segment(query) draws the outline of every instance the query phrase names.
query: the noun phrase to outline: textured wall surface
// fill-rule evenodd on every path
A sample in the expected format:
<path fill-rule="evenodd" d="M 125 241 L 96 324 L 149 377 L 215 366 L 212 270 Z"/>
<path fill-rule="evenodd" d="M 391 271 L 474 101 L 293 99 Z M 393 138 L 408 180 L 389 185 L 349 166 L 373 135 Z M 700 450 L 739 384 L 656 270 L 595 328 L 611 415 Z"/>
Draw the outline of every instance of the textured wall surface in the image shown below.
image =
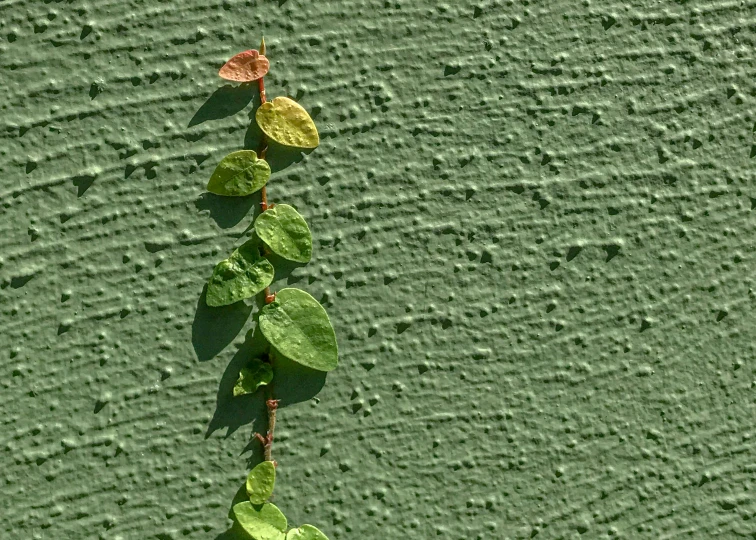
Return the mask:
<path fill-rule="evenodd" d="M 313 113 L 324 140 L 315 153 L 272 157 L 271 200 L 295 204 L 309 220 L 317 244 L 312 264 L 283 271 L 273 289 L 294 283 L 325 302 L 339 336 L 342 365 L 326 378 L 290 371 L 274 453 L 280 465 L 275 500 L 293 523 L 316 523 L 333 539 L 752 538 L 756 535 L 754 404 L 756 323 L 754 281 L 756 217 L 755 155 L 756 3 L 749 1 L 620 1 L 248 0 L 5 0 L 0 3 L 0 389 L 0 537 L 47 539 L 226 539 L 230 500 L 260 454 L 252 432 L 265 428 L 264 405 L 256 396 L 231 400 L 233 380 L 255 344 L 254 303 L 218 310 L 203 307 L 202 289 L 215 264 L 240 243 L 260 199 L 222 200 L 204 193 L 208 176 L 226 152 L 256 145 L 259 134 L 249 122 L 257 97 L 253 89 L 225 86 L 215 73 L 227 58 L 266 39 L 271 63 L 267 94 L 293 96 Z"/>

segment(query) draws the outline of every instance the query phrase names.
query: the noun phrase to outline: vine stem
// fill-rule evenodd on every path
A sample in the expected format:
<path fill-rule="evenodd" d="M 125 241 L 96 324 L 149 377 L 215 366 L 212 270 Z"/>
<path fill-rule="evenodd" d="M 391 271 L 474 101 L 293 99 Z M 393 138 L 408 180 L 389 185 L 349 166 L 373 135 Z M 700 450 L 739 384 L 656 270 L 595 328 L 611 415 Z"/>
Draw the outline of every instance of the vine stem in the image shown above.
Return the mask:
<path fill-rule="evenodd" d="M 265 438 L 258 433 L 254 434 L 263 445 L 265 461 L 273 461 L 272 456 L 272 447 L 276 422 L 276 418 L 279 401 L 274 398 L 273 383 L 271 382 L 268 387 L 268 397 L 266 404 L 268 415 L 268 430 Z M 261 188 L 261 209 L 263 212 L 269 208 L 266 185 Z M 260 159 L 265 159 L 268 147 L 266 135 L 262 132 L 261 145 L 259 155 Z M 258 81 L 261 105 L 266 103 L 266 94 L 263 76 Z M 264 291 L 264 297 L 266 305 L 270 303 L 275 299 L 275 295 L 271 294 L 270 287 L 266 287 Z M 264 38 L 263 36 L 259 51 L 260 55 L 265 55 L 266 50 Z M 271 365 L 273 364 L 273 353 L 268 354 L 268 360 Z"/>
<path fill-rule="evenodd" d="M 258 82 L 261 105 L 267 102 L 264 81 L 264 76 L 258 79 Z M 259 155 L 261 159 L 265 158 L 267 151 L 267 144 L 266 135 L 262 132 L 261 145 L 261 149 Z M 262 200 L 261 205 L 263 211 L 267 210 L 267 191 L 266 186 L 263 186 L 261 190 L 261 196 Z M 259 51 L 259 55 L 265 55 L 266 50 L 264 38 L 263 36 Z"/>
<path fill-rule="evenodd" d="M 276 413 L 279 401 L 271 398 L 266 401 L 268 412 L 268 432 L 265 438 L 264 451 L 264 459 L 267 461 L 273 461 L 272 456 L 272 449 L 273 437 L 276 421 Z M 269 393 L 272 395 L 272 388 Z"/>
<path fill-rule="evenodd" d="M 263 77 L 258 78 L 258 82 L 261 105 L 267 102 L 263 75 Z M 265 133 L 263 131 L 261 138 L 261 143 L 259 155 L 260 159 L 265 159 L 268 147 Z M 261 189 L 261 209 L 263 212 L 268 209 L 267 186 L 263 186 Z M 266 287 L 264 291 L 264 299 L 266 304 L 272 303 L 276 296 L 271 294 L 270 287 Z M 261 55 L 265 55 L 266 49 L 264 38 L 264 36 L 261 41 L 259 52 Z"/>

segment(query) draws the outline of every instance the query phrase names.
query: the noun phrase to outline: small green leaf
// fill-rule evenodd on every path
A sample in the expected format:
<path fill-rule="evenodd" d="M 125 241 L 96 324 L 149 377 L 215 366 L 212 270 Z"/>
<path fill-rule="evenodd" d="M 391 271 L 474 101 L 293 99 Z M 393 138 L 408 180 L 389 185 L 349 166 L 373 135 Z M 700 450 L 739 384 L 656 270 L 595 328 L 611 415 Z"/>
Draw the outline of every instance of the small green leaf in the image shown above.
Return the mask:
<path fill-rule="evenodd" d="M 234 505 L 233 510 L 234 515 L 237 521 L 245 531 L 255 540 L 285 540 L 285 533 L 287 526 L 287 522 L 286 518 L 280 510 L 274 505 L 270 503 L 255 506 L 250 502 L 246 501 Z"/>
<path fill-rule="evenodd" d="M 252 150 L 240 150 L 229 154 L 221 160 L 212 175 L 207 186 L 208 191 L 215 194 L 225 196 L 244 196 L 249 195 L 261 189 L 267 182 L 271 173 L 270 165 L 263 159 L 258 159 L 256 152 Z"/>
<path fill-rule="evenodd" d="M 260 330 L 273 347 L 287 358 L 311 368 L 322 371 L 330 371 L 338 365 L 338 349 L 335 333 L 325 310 L 311 295 L 299 289 L 285 288 L 278 292 L 274 301 L 261 309 L 259 320 Z"/>
<path fill-rule="evenodd" d="M 233 396 L 239 396 L 254 393 L 259 387 L 269 384 L 273 378 L 273 370 L 269 363 L 263 362 L 258 359 L 253 359 L 247 367 L 241 369 L 238 379 L 233 389 Z"/>
<path fill-rule="evenodd" d="M 228 305 L 253 296 L 269 286 L 274 276 L 274 269 L 271 263 L 259 254 L 259 240 L 255 238 L 248 241 L 234 251 L 230 257 L 220 262 L 215 268 L 208 284 L 206 298 L 207 305 L 214 307 Z"/>
<path fill-rule="evenodd" d="M 305 263 L 311 260 L 312 252 L 312 238 L 310 230 L 305 220 L 292 206 L 284 204 L 278 204 L 259 215 L 253 224 L 257 234 L 270 248 L 272 252 L 288 260 Z"/>
<path fill-rule="evenodd" d="M 272 140 L 282 145 L 303 148 L 316 148 L 319 143 L 319 137 L 317 129 L 313 121 L 305 109 L 292 99 L 285 97 L 277 97 L 272 100 L 261 105 L 256 112 L 256 121 L 263 132 Z"/>
<path fill-rule="evenodd" d="M 247 477 L 246 484 L 247 493 L 252 504 L 257 505 L 265 503 L 272 493 L 274 488 L 276 469 L 273 461 L 263 461 L 252 469 Z"/>
<path fill-rule="evenodd" d="M 328 540 L 325 534 L 315 527 L 311 525 L 304 525 L 298 528 L 289 530 L 286 536 L 286 540 Z"/>

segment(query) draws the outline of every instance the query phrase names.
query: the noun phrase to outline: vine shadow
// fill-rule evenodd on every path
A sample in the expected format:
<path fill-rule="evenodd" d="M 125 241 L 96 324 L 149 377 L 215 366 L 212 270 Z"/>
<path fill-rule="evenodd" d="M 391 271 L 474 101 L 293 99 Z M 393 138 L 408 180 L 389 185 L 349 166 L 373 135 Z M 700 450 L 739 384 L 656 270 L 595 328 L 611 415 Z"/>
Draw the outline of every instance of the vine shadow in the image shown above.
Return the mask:
<path fill-rule="evenodd" d="M 265 160 L 270 164 L 272 174 L 282 171 L 294 164 L 301 162 L 305 157 L 311 153 L 314 149 L 304 149 L 284 146 L 268 139 L 267 143 L 268 147 Z M 244 148 L 258 151 L 262 143 L 263 134 L 256 122 L 254 112 L 260 104 L 256 101 L 253 111 L 249 113 L 250 123 L 245 133 L 244 140 Z M 259 94 L 257 98 L 259 101 Z"/>
<path fill-rule="evenodd" d="M 260 431 L 267 430 L 266 392 L 260 392 L 234 398 L 233 391 L 239 372 L 252 358 L 265 352 L 268 346 L 256 323 L 263 301 L 259 294 L 253 305 L 242 302 L 219 308 L 208 307 L 206 303 L 207 284 L 199 297 L 192 327 L 192 343 L 199 362 L 213 358 L 231 343 L 246 324 L 256 304 L 255 327 L 247 332 L 243 343 L 232 357 L 220 381 L 214 414 L 207 427 L 205 438 L 209 438 L 218 430 L 226 428 L 226 439 L 242 426 L 251 424 Z M 188 128 L 212 120 L 218 120 L 239 112 L 252 103 L 252 109 L 248 115 L 250 121 L 244 137 L 243 148 L 259 151 L 264 136 L 256 122 L 254 113 L 261 104 L 258 84 L 246 83 L 238 86 L 226 85 L 216 90 L 191 118 Z M 311 399 L 318 394 L 325 384 L 326 373 L 302 366 L 278 354 L 274 366 L 274 380 L 275 396 L 280 402 L 281 408 Z M 194 203 L 199 211 L 207 211 L 222 229 L 232 228 L 243 220 L 253 208 L 253 219 L 261 210 L 254 204 L 259 201 L 259 193 L 244 197 L 223 197 L 203 192 Z M 302 161 L 312 150 L 287 147 L 268 140 L 267 160 L 274 174 Z M 270 259 L 276 270 L 276 281 L 285 280 L 290 285 L 304 278 L 293 272 L 301 265 L 270 254 Z M 262 454 L 258 441 L 253 437 L 241 453 L 251 452 L 250 463 L 256 463 Z M 233 527 L 217 536 L 215 540 L 230 540 L 246 536 Z"/>
<path fill-rule="evenodd" d="M 240 502 L 244 502 L 250 500 L 246 490 L 246 482 L 241 484 L 241 485 L 235 494 L 230 505 L 228 515 L 229 519 L 234 521 L 230 528 L 222 533 L 216 536 L 214 540 L 249 540 L 249 536 L 238 523 L 234 518 L 233 511 L 233 506 Z"/>
<path fill-rule="evenodd" d="M 327 373 L 302 366 L 280 355 L 275 355 L 275 361 L 273 365 L 275 389 L 275 398 L 279 400 L 279 412 L 286 407 L 311 400 L 322 390 L 326 381 Z M 252 437 L 240 454 L 247 454 L 246 461 L 248 468 L 252 468 L 262 460 L 262 447 L 256 438 Z M 267 419 L 262 419 L 260 431 L 265 432 L 267 428 Z M 267 418 L 267 409 L 263 413 Z"/>
<path fill-rule="evenodd" d="M 227 84 L 215 91 L 198 110 L 190 121 L 188 127 L 212 120 L 218 120 L 236 114 L 252 103 L 252 111 L 256 110 L 261 103 L 258 83 L 244 83 L 237 86 Z M 250 210 L 260 201 L 259 193 L 244 197 L 225 197 L 206 192 L 198 197 L 194 203 L 198 211 L 206 211 L 221 229 L 226 229 L 234 227 L 248 215 Z M 249 117 L 253 118 L 254 114 L 250 113 Z M 245 144 L 244 148 L 252 148 Z"/>
<path fill-rule="evenodd" d="M 270 164 L 272 173 L 280 172 L 294 164 L 301 162 L 305 157 L 311 153 L 314 149 L 303 149 L 292 147 L 287 147 L 269 140 L 267 154 L 266 158 Z"/>
<path fill-rule="evenodd" d="M 205 300 L 207 285 L 199 300 L 193 328 L 193 342 L 197 339 L 195 346 L 199 359 L 201 351 L 208 359 L 213 357 L 232 341 L 247 321 L 252 310 L 256 307 L 253 317 L 254 327 L 246 333 L 244 341 L 228 364 L 219 384 L 216 401 L 216 409 L 206 431 L 205 438 L 225 427 L 227 438 L 241 427 L 250 424 L 262 431 L 267 429 L 266 391 L 259 391 L 249 395 L 233 397 L 233 389 L 240 371 L 252 358 L 263 355 L 269 348 L 268 342 L 259 330 L 258 320 L 264 301 L 261 295 L 256 295 L 254 304 L 250 305 L 241 302 L 220 308 L 206 307 Z M 281 408 L 312 399 L 325 385 L 326 373 L 302 366 L 278 354 L 273 365 L 275 396 Z M 285 281 L 290 284 L 304 278 L 296 276 L 296 269 L 306 265 L 289 261 L 270 253 L 268 257 L 275 269 L 275 283 Z M 255 449 L 257 441 L 253 438 L 242 453 Z"/>
<path fill-rule="evenodd" d="M 249 540 L 249 536 L 235 520 L 231 528 L 216 536 L 214 540 Z"/>
<path fill-rule="evenodd" d="M 204 437 L 208 438 L 221 429 L 226 428 L 225 438 L 229 437 L 241 427 L 251 424 L 256 431 L 263 432 L 267 430 L 267 410 L 265 404 L 267 394 L 264 389 L 253 394 L 235 397 L 233 393 L 233 388 L 238 378 L 240 370 L 253 358 L 264 354 L 269 346 L 259 330 L 259 324 L 248 331 L 243 344 L 232 358 L 223 374 L 218 388 L 215 411 Z M 275 398 L 279 400 L 279 409 L 312 399 L 318 394 L 325 384 L 326 373 L 305 367 L 277 354 L 273 366 L 273 382 Z M 254 464 L 258 461 L 259 442 L 252 437 L 241 453 L 254 452 L 249 461 Z"/>
<path fill-rule="evenodd" d="M 226 197 L 207 192 L 202 194 L 195 200 L 194 204 L 198 211 L 208 211 L 210 216 L 221 229 L 228 229 L 234 227 L 244 219 L 249 213 L 250 209 L 258 205 L 260 201 L 260 197 L 259 193 L 243 197 Z"/>
<path fill-rule="evenodd" d="M 240 370 L 245 367 L 249 360 L 264 353 L 267 345 L 260 332 L 256 331 L 257 325 L 246 333 L 244 342 L 236 352 L 228 364 L 220 380 L 216 398 L 216 408 L 214 414 L 209 423 L 205 435 L 206 440 L 220 429 L 226 428 L 226 439 L 242 426 L 252 424 L 253 428 L 258 427 L 260 431 L 264 431 L 265 427 L 257 424 L 265 422 L 266 411 L 265 400 L 265 392 L 259 391 L 252 394 L 237 397 L 233 396 L 233 388 L 238 378 Z M 257 323 L 257 313 L 254 318 Z"/>
<path fill-rule="evenodd" d="M 259 89 L 257 83 L 245 83 L 238 86 L 226 85 L 216 90 L 200 108 L 189 122 L 189 127 L 211 120 L 218 120 L 237 113 L 244 109 L 251 102 L 252 108 L 248 115 L 250 122 L 244 136 L 243 148 L 259 151 L 264 136 L 255 119 L 255 112 L 261 104 Z M 206 192 L 201 194 L 194 203 L 198 211 L 206 211 L 221 229 L 229 229 L 239 224 L 249 213 L 250 209 L 259 208 L 260 194 L 256 193 L 245 197 L 225 197 Z M 287 147 L 268 140 L 266 159 L 270 165 L 272 173 L 280 172 L 294 164 L 301 162 L 312 150 Z"/>
<path fill-rule="evenodd" d="M 256 98 L 259 103 L 259 91 L 257 83 L 243 83 L 237 86 L 227 84 L 215 90 L 197 111 L 191 119 L 187 127 L 191 127 L 209 121 L 222 119 L 242 111 L 248 104 Z"/>
<path fill-rule="evenodd" d="M 192 325 L 192 344 L 199 361 L 203 362 L 212 359 L 234 340 L 246 323 L 254 307 L 243 302 L 238 302 L 229 306 L 217 307 L 209 307 L 206 302 L 207 284 L 205 284 L 197 303 L 197 307 Z"/>
<path fill-rule="evenodd" d="M 218 307 L 211 307 L 206 304 L 207 286 L 206 282 L 198 299 L 194 319 L 192 323 L 192 343 L 197 359 L 201 362 L 213 359 L 233 341 L 246 324 L 256 306 L 258 314 L 263 304 L 259 294 L 254 303 L 242 301 L 226 306 Z M 275 268 L 275 282 L 286 281 L 288 286 L 303 280 L 304 276 L 297 276 L 295 271 L 305 265 L 284 259 L 274 254 L 268 254 L 268 258 Z M 252 354 L 259 354 L 263 351 L 254 348 L 250 350 L 244 349 L 260 345 L 247 339 L 236 355 L 245 354 L 248 360 Z M 251 224 L 242 235 L 243 238 L 252 228 Z"/>

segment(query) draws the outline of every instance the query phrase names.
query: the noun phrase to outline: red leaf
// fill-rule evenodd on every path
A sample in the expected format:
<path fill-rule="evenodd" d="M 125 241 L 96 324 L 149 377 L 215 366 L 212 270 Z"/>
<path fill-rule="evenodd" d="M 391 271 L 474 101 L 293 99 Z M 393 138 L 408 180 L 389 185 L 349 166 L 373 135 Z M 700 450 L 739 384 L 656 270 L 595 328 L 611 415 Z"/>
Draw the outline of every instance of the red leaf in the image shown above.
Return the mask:
<path fill-rule="evenodd" d="M 269 61 L 264 55 L 260 55 L 258 51 L 253 49 L 245 51 L 234 56 L 220 69 L 219 76 L 227 80 L 242 82 L 248 82 L 258 80 L 267 74 L 269 70 Z"/>

